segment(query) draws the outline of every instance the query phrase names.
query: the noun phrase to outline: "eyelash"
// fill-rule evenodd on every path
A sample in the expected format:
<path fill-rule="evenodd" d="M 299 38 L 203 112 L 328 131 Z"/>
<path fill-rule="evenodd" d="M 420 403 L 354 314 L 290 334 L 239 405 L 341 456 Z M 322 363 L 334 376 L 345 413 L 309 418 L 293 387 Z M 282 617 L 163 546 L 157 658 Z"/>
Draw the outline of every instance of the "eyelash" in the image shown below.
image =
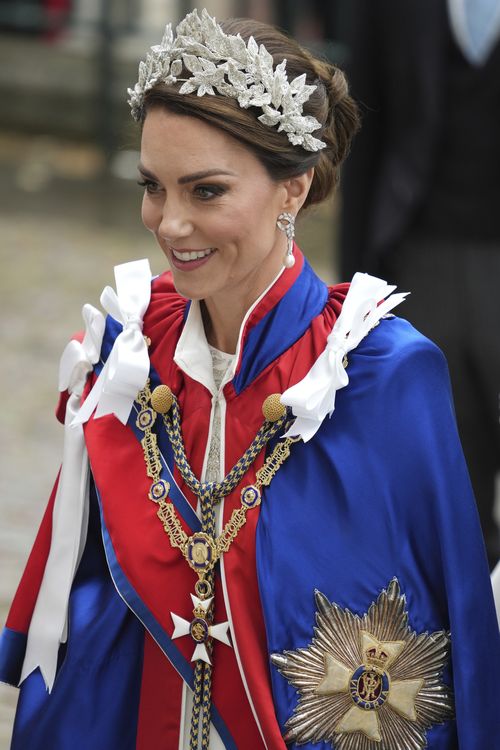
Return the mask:
<path fill-rule="evenodd" d="M 201 200 L 207 202 L 217 197 L 221 196 L 226 192 L 226 188 L 216 185 L 210 185 L 198 185 L 193 188 L 193 193 Z M 137 182 L 138 185 L 146 190 L 146 192 L 153 195 L 159 192 L 160 190 L 159 184 L 146 178 Z M 206 194 L 201 195 L 202 192 Z"/>
<path fill-rule="evenodd" d="M 137 184 L 151 194 L 158 192 L 159 187 L 157 183 L 151 180 L 144 179 L 138 181 Z"/>
<path fill-rule="evenodd" d="M 197 185 L 193 192 L 201 199 L 199 200 L 208 201 L 221 196 L 226 192 L 226 189 L 221 186 L 215 185 Z M 203 197 L 199 192 L 204 192 L 205 194 Z M 206 195 L 206 193 L 210 193 L 210 195 Z"/>

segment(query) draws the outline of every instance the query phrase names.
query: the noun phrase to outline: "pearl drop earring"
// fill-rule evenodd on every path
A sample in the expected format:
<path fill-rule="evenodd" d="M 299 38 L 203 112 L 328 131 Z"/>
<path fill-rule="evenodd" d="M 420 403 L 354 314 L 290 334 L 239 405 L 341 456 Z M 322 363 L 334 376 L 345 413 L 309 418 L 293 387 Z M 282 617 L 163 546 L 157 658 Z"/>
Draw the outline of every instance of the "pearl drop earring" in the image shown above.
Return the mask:
<path fill-rule="evenodd" d="M 283 212 L 278 215 L 276 223 L 278 228 L 285 233 L 287 238 L 287 250 L 283 262 L 284 268 L 292 268 L 295 263 L 295 258 L 293 254 L 293 247 L 295 232 L 295 218 L 290 212 Z"/>

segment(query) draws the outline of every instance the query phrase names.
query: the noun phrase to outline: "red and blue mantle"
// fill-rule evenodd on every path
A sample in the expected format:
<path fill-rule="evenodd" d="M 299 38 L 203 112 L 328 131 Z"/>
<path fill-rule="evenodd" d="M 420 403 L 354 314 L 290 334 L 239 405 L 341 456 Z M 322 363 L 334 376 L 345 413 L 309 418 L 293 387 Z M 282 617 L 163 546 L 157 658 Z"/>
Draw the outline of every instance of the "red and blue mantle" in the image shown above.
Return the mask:
<path fill-rule="evenodd" d="M 268 654 L 308 646 L 314 630 L 314 589 L 360 615 L 395 575 L 406 595 L 411 627 L 419 632 L 450 629 L 457 720 L 429 730 L 429 750 L 453 750 L 458 742 L 469 750 L 484 750 L 497 726 L 491 689 L 500 668 L 500 649 L 487 569 L 473 500 L 455 426 L 446 368 L 441 352 L 403 320 L 393 317 L 382 321 L 349 356 L 349 386 L 337 394 L 336 411 L 308 444 L 295 443 L 292 455 L 274 478 L 259 510 L 253 510 L 218 571 L 216 622 L 230 618 L 234 649 L 217 643 L 214 656 L 213 721 L 227 749 L 250 750 L 285 748 L 281 733 L 297 702 L 297 693 L 270 664 Z M 88 540 L 71 594 L 68 643 L 61 648 L 59 673 L 49 696 L 37 671 L 22 684 L 12 750 L 86 750 L 91 747 L 126 750 L 178 747 L 183 683 L 192 683 L 192 642 L 187 638 L 172 641 L 171 611 L 188 618 L 195 577 L 177 550 L 171 548 L 148 494 L 148 479 L 133 413 L 126 427 L 110 416 L 88 421 L 85 432 L 94 481 Z M 281 276 L 247 319 L 235 377 L 224 389 L 226 404 L 226 470 L 240 458 L 262 422 L 261 405 L 267 394 L 283 391 L 303 377 L 321 352 L 340 310 L 347 286 L 327 289 L 300 256 L 295 267 Z M 174 363 L 175 350 L 186 319 L 188 302 L 176 294 L 168 273 L 153 281 L 151 304 L 144 319 L 144 334 L 151 339 L 152 384 L 168 383 L 179 399 L 186 451 L 195 474 L 200 476 L 209 432 L 211 393 Z M 50 541 L 50 504 L 9 616 L 2 643 L 2 678 L 15 684 L 19 677 L 25 640 Z M 173 473 L 171 496 L 187 532 L 199 529 L 194 499 L 175 469 L 167 440 L 159 433 L 166 474 Z M 108 318 L 101 358 L 105 361 L 120 327 Z M 223 523 L 239 503 L 238 489 L 224 500 Z M 243 481 L 250 483 L 264 459 L 261 455 Z M 300 746 L 310 750 L 329 744 Z"/>

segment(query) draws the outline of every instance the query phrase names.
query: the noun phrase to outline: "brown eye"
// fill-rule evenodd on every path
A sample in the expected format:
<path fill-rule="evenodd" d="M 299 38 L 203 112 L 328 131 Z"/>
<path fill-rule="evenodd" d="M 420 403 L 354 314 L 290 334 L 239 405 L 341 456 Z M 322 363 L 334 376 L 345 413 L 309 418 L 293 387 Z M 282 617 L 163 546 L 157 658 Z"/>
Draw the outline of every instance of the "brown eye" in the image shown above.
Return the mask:
<path fill-rule="evenodd" d="M 138 185 L 145 189 L 145 191 L 151 194 L 157 193 L 160 189 L 157 183 L 148 179 L 144 179 L 137 182 Z"/>
<path fill-rule="evenodd" d="M 217 185 L 199 185 L 195 187 L 194 192 L 197 197 L 203 200 L 209 200 L 213 198 L 221 195 L 225 193 L 225 188 Z"/>

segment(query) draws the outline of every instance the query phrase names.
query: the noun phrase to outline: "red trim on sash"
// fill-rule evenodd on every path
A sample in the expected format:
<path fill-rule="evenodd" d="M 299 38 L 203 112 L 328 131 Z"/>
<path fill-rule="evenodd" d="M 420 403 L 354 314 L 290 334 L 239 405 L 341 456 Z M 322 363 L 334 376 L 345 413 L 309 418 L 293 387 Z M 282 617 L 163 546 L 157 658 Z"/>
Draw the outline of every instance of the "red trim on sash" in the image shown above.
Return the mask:
<path fill-rule="evenodd" d="M 146 630 L 144 646 L 144 658 L 136 746 L 136 750 L 152 750 L 159 747 L 169 748 L 173 750 L 179 746 L 180 719 L 182 707 L 183 680 L 164 655 L 160 648 Z"/>
<path fill-rule="evenodd" d="M 235 376 L 240 368 L 245 344 L 250 330 L 262 320 L 269 311 L 273 309 L 295 282 L 299 276 L 304 266 L 304 256 L 296 244 L 294 244 L 294 253 L 296 261 L 293 267 L 285 271 L 277 280 L 265 296 L 255 308 L 250 315 L 245 324 L 241 339 L 241 343 L 239 357 L 235 371 Z"/>
<path fill-rule="evenodd" d="M 170 611 L 188 619 L 193 615 L 190 593 L 194 592 L 196 578 L 177 549 L 171 547 L 156 513 L 156 505 L 147 498 L 150 481 L 147 476 L 141 446 L 133 432 L 110 415 L 88 422 L 85 430 L 91 465 L 102 503 L 104 520 L 112 541 L 117 559 L 126 576 L 142 600 L 170 637 L 174 629 Z M 263 745 L 246 696 L 233 649 L 216 642 L 213 655 L 214 669 L 213 700 L 240 750 L 259 750 Z M 195 644 L 189 637 L 176 639 L 175 644 L 187 661 L 191 660 Z M 216 586 L 216 622 L 226 619 L 220 582 Z M 158 647 L 156 654 L 158 658 L 165 659 Z M 162 745 L 165 739 L 159 736 L 155 742 Z M 149 664 L 148 668 L 154 676 L 156 668 Z M 145 686 L 149 688 L 149 676 Z M 155 658 L 148 653 L 148 658 Z"/>
<path fill-rule="evenodd" d="M 14 598 L 6 622 L 6 627 L 16 631 L 24 633 L 28 632 L 32 616 L 42 581 L 46 563 L 50 549 L 52 533 L 52 517 L 59 476 L 58 475 L 50 496 L 39 530 Z"/>
<path fill-rule="evenodd" d="M 172 635 L 171 611 L 189 620 L 192 612 L 190 597 L 196 578 L 177 549 L 171 547 L 156 513 L 156 505 L 147 498 L 150 481 L 147 476 L 141 446 L 133 432 L 113 417 L 108 416 L 88 422 L 85 430 L 91 465 L 102 502 L 104 518 L 118 561 L 131 584 L 167 634 Z M 275 715 L 269 675 L 269 659 L 257 581 L 255 537 L 259 513 L 257 509 L 248 514 L 246 524 L 223 561 L 235 638 L 254 709 L 269 749 L 278 750 L 285 747 Z M 178 397 L 182 418 L 182 430 L 188 459 L 196 476 L 200 476 L 208 438 L 211 396 L 204 387 L 181 372 L 172 359 L 182 326 L 186 301 L 174 293 L 169 276 L 164 275 L 154 283 L 152 301 L 145 320 L 144 333 L 151 338 L 150 357 L 163 383 L 169 384 Z M 237 397 L 230 383 L 225 390 L 227 405 L 226 432 L 226 470 L 230 469 L 250 444 L 262 421 L 261 403 L 269 393 L 281 392 L 304 376 L 322 350 L 341 307 L 344 288 L 330 291 L 330 300 L 303 337 L 255 379 L 253 385 Z M 214 648 L 213 700 L 239 750 L 258 750 L 264 747 L 241 677 L 234 649 L 216 642 Z M 141 706 L 145 705 L 147 694 L 154 688 L 156 679 L 168 679 L 160 663 L 164 658 L 159 647 L 149 644 L 145 656 L 145 673 Z M 224 522 L 228 520 L 232 509 L 239 506 L 240 487 L 251 482 L 263 461 L 262 454 L 241 484 L 225 501 Z M 275 305 L 294 281 L 292 277 L 284 274 L 269 293 Z M 226 619 L 220 579 L 216 585 L 216 623 Z M 173 642 L 189 662 L 194 648 L 192 640 L 185 636 Z M 175 475 L 182 490 L 193 505 L 196 500 L 180 479 L 176 470 Z M 268 310 L 267 296 L 259 308 L 253 324 Z M 145 707 L 140 718 L 141 733 L 147 716 Z M 296 270 L 298 275 L 303 260 L 301 255 Z M 157 722 L 157 732 L 165 731 Z M 154 740 L 164 744 L 163 736 Z"/>
<path fill-rule="evenodd" d="M 285 747 L 275 715 L 269 672 L 269 660 L 265 628 L 260 601 L 256 571 L 256 545 L 255 540 L 259 514 L 257 508 L 247 514 L 246 524 L 224 558 L 224 570 L 233 623 L 233 629 L 243 669 L 256 713 L 269 748 L 275 750 Z M 324 348 L 326 339 L 339 315 L 348 285 L 341 285 L 330 290 L 329 301 L 322 314 L 315 318 L 307 332 L 299 341 L 261 373 L 251 386 L 237 396 L 230 383 L 225 390 L 227 404 L 226 427 L 226 472 L 232 467 L 262 423 L 261 404 L 270 393 L 282 392 L 305 376 Z M 256 472 L 263 463 L 264 457 L 261 453 L 239 488 L 227 498 L 224 510 L 224 523 L 228 520 L 233 509 L 239 506 L 241 488 L 254 480 Z M 262 502 L 266 502 L 265 489 Z"/>
<path fill-rule="evenodd" d="M 181 613 L 186 604 L 186 591 L 193 590 L 195 575 L 188 567 L 179 552 L 171 547 L 156 513 L 156 505 L 147 496 L 152 481 L 147 477 L 141 445 L 130 428 L 124 426 L 112 416 L 105 416 L 96 420 L 92 419 L 87 423 L 85 434 L 93 474 L 101 499 L 104 521 L 112 541 L 117 560 L 131 584 L 157 620 L 162 624 L 168 633 L 172 630 L 170 611 Z M 169 577 L 165 581 L 166 570 Z"/>
<path fill-rule="evenodd" d="M 93 474 L 101 497 L 104 517 L 117 559 L 129 581 L 167 634 L 173 631 L 170 611 L 188 619 L 191 614 L 190 597 L 196 578 L 177 550 L 172 548 L 156 515 L 156 506 L 147 497 L 150 481 L 146 474 L 141 446 L 133 432 L 113 417 L 107 416 L 87 423 L 85 433 Z M 223 561 L 235 638 L 252 702 L 269 750 L 284 748 L 275 715 L 270 684 L 265 630 L 257 583 L 255 537 L 259 513 L 257 509 L 247 515 L 247 523 Z M 145 317 L 144 333 L 151 338 L 150 357 L 162 380 L 170 385 L 178 397 L 183 417 L 182 426 L 187 456 L 196 475 L 200 477 L 208 435 L 211 397 L 204 387 L 181 372 L 172 360 L 183 323 L 186 301 L 175 292 L 169 273 L 153 282 L 151 303 Z M 237 461 L 250 443 L 261 423 L 260 404 L 269 393 L 281 392 L 304 376 L 320 352 L 340 310 L 347 285 L 332 290 L 326 307 L 299 341 L 261 373 L 252 385 L 237 397 L 230 383 L 225 390 L 227 403 L 226 442 L 226 471 Z M 146 633 L 137 743 L 139 750 L 161 745 L 171 746 L 171 737 L 178 743 L 178 723 L 181 707 L 182 681 L 152 638 Z M 214 664 L 213 699 L 239 750 L 260 750 L 264 746 L 250 706 L 233 649 L 216 642 L 213 657 Z M 57 486 L 56 482 L 36 540 L 6 623 L 13 630 L 27 632 L 43 575 L 52 535 L 52 515 Z M 295 268 L 282 275 L 247 321 L 244 336 L 283 296 L 299 274 L 303 264 L 303 256 L 298 252 Z M 216 584 L 216 623 L 227 619 L 219 578 Z M 240 487 L 225 500 L 224 522 L 228 520 L 232 509 L 239 506 Z M 187 636 L 174 642 L 188 662 L 192 656 L 193 644 Z M 262 454 L 241 484 L 250 484 L 263 461 Z M 194 506 L 195 498 L 179 480 L 180 487 Z M 84 393 L 89 390 L 94 379 L 90 377 Z M 165 698 L 172 710 L 165 711 Z"/>
<path fill-rule="evenodd" d="M 254 309 L 246 322 L 242 338 L 242 349 L 243 349 L 248 332 L 264 318 L 267 313 L 275 307 L 293 285 L 300 275 L 303 269 L 304 263 L 304 257 L 297 245 L 294 245 L 294 251 L 296 262 L 292 268 L 287 270 L 282 273 L 264 297 Z"/>
<path fill-rule="evenodd" d="M 233 632 L 254 709 L 268 748 L 279 750 L 285 747 L 275 713 L 269 671 L 269 658 L 266 643 L 266 632 L 261 608 L 256 571 L 256 561 L 255 536 L 259 513 L 257 509 L 247 514 L 247 522 L 224 560 L 224 571 L 232 618 Z M 224 511 L 224 523 L 228 520 L 233 509 L 240 505 L 238 490 L 227 499 Z M 255 480 L 255 470 L 245 478 L 245 485 Z M 263 462 L 262 456 L 254 468 L 259 469 Z"/>
<path fill-rule="evenodd" d="M 253 706 L 268 747 L 277 750 L 285 747 L 275 713 L 269 671 L 269 659 L 265 627 L 260 601 L 256 571 L 256 545 L 255 541 L 259 512 L 257 508 L 247 513 L 245 525 L 223 560 L 225 579 L 231 611 L 234 635 Z M 262 422 L 261 404 L 264 398 L 272 392 L 278 392 L 279 388 L 275 385 L 276 377 L 259 381 L 261 388 L 245 390 L 240 396 L 228 402 L 226 424 L 226 472 L 232 467 L 259 428 Z M 243 487 L 254 482 L 257 470 L 262 466 L 264 459 L 264 450 L 236 490 L 226 498 L 224 509 L 224 524 L 229 519 L 233 509 L 240 506 L 240 492 Z M 264 493 L 263 502 L 267 501 Z"/>

